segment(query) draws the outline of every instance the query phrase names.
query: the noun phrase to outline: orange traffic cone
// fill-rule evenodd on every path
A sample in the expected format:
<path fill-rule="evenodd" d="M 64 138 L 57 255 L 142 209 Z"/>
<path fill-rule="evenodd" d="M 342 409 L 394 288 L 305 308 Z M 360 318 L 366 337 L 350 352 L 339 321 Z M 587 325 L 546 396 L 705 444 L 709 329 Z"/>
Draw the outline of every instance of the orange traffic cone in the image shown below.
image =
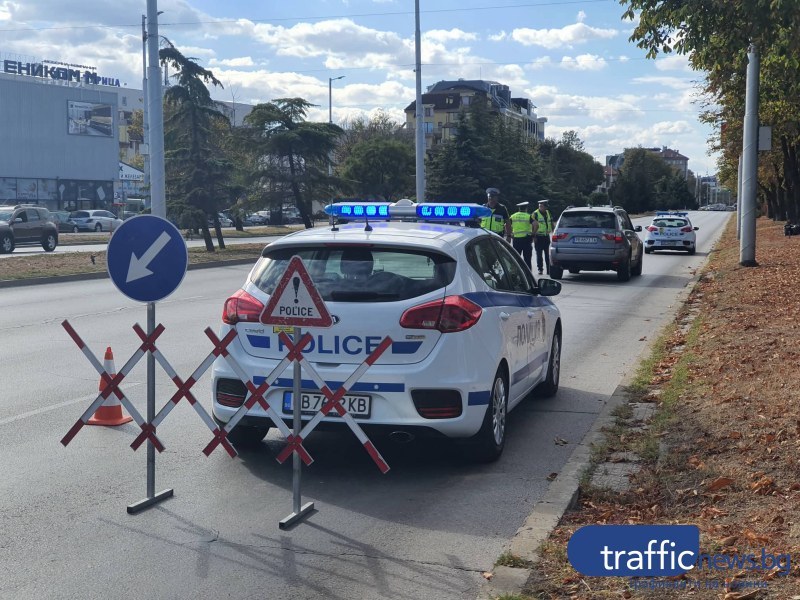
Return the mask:
<path fill-rule="evenodd" d="M 90 418 L 87 424 L 92 425 L 118 426 L 133 420 L 131 416 L 124 415 L 121 404 L 115 394 L 111 394 L 97 410 L 94 415 Z M 104 359 L 104 370 L 113 378 L 116 374 L 116 368 L 114 364 L 113 353 L 111 347 L 107 347 Z M 106 384 L 101 376 L 99 387 L 100 393 L 106 388 Z"/>

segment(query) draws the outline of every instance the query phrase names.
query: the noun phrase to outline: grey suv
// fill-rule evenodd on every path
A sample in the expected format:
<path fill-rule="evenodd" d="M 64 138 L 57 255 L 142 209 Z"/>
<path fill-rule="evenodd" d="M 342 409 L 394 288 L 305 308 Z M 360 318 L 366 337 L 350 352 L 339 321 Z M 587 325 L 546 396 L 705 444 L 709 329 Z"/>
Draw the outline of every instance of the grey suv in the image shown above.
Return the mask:
<path fill-rule="evenodd" d="M 50 252 L 54 251 L 58 243 L 58 228 L 51 218 L 49 211 L 43 207 L 19 205 L 15 206 L 0 206 L 0 253 L 12 253 L 17 245 L 41 245 L 45 251 Z"/>
<path fill-rule="evenodd" d="M 578 274 L 581 270 L 590 271 L 615 270 L 619 281 L 628 281 L 632 275 L 637 276 L 642 274 L 643 244 L 636 232 L 642 231 L 642 227 L 633 225 L 627 213 L 620 207 L 602 206 L 600 207 L 569 207 L 561 214 L 551 238 L 550 253 L 550 276 L 555 279 L 560 279 L 565 269 L 574 274 Z"/>

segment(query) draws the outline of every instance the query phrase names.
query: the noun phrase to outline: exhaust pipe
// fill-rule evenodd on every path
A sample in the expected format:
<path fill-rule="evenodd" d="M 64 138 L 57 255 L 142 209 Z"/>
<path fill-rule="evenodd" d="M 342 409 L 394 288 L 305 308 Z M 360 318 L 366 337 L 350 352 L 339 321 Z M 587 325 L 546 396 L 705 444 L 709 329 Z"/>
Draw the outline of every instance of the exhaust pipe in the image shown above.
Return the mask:
<path fill-rule="evenodd" d="M 414 435 L 406 431 L 394 431 L 389 434 L 389 439 L 396 443 L 402 444 L 411 442 L 415 439 Z"/>

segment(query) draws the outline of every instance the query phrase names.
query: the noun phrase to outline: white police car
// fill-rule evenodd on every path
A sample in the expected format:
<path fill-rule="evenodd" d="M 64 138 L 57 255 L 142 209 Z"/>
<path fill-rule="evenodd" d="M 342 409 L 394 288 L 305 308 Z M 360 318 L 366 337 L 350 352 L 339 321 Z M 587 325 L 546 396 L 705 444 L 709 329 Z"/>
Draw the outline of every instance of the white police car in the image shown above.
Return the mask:
<path fill-rule="evenodd" d="M 535 280 L 512 247 L 499 237 L 473 225 L 487 210 L 475 204 L 416 204 L 404 199 L 393 204 L 339 203 L 325 209 L 348 223 L 303 230 L 268 245 L 242 285 L 224 304 L 222 336 L 234 328 L 238 334 L 227 349 L 257 386 L 288 353 L 278 334 L 288 328 L 262 324 L 262 313 L 293 255 L 301 258 L 334 321 L 330 328 L 303 328 L 314 336 L 302 355 L 335 391 L 388 335 L 393 343 L 346 394 L 343 406 L 367 433 L 384 433 L 404 441 L 428 434 L 469 440 L 464 448 L 477 460 L 495 460 L 505 447 L 506 415 L 534 389 L 543 396 L 555 395 L 559 384 L 562 329 L 559 311 L 548 296 L 558 295 L 562 284 L 548 279 Z M 226 424 L 246 399 L 247 389 L 223 356 L 213 366 L 213 415 L 219 424 Z M 257 402 L 229 434 L 233 443 L 256 443 L 263 439 L 272 423 Z M 292 415 L 292 368 L 288 369 L 274 381 L 264 397 L 289 423 Z M 302 375 L 302 417 L 309 420 L 325 399 L 306 372 Z M 323 423 L 345 426 L 339 415 L 325 417 Z"/>
<path fill-rule="evenodd" d="M 696 251 L 696 232 L 699 228 L 691 224 L 687 212 L 673 211 L 659 211 L 649 226 L 647 226 L 644 244 L 644 252 L 650 254 L 657 250 L 680 250 L 685 251 L 692 256 Z"/>

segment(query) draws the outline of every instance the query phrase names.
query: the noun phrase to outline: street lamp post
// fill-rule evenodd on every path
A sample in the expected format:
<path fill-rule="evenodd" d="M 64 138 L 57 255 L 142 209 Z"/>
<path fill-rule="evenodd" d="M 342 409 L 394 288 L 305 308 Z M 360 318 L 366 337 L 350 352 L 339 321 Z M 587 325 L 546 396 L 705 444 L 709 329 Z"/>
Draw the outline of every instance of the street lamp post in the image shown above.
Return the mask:
<path fill-rule="evenodd" d="M 332 123 L 332 81 L 342 79 L 346 76 L 343 75 L 338 77 L 333 78 L 329 78 L 329 123 L 333 124 Z"/>

